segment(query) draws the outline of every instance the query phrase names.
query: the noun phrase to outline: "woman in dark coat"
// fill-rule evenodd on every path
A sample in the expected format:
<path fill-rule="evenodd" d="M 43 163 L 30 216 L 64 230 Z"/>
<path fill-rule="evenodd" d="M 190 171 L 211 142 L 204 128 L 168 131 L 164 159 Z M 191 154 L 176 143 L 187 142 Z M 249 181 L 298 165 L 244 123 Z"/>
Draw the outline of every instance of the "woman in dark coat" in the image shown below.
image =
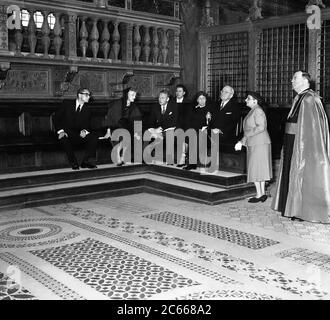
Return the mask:
<path fill-rule="evenodd" d="M 186 125 L 184 129 L 186 130 L 190 129 L 194 129 L 198 138 L 199 134 L 199 130 L 203 130 L 207 129 L 210 118 L 210 104 L 208 96 L 205 92 L 199 91 L 195 97 L 195 104 L 193 102 L 186 113 Z M 198 149 L 198 139 L 196 148 L 197 154 L 197 163 L 190 163 L 188 159 L 188 165 L 185 165 L 186 155 L 189 150 L 189 146 L 186 141 L 183 146 L 183 150 L 181 158 L 178 163 L 177 167 L 182 167 L 186 170 L 190 170 L 197 169 L 198 155 L 199 154 Z"/>
<path fill-rule="evenodd" d="M 117 100 L 109 107 L 108 112 L 106 117 L 107 121 L 107 132 L 103 138 L 110 138 L 113 130 L 121 128 L 128 130 L 131 136 L 131 147 L 133 144 L 134 139 L 142 139 L 137 132 L 134 132 L 134 121 L 142 121 L 142 114 L 139 107 L 135 102 L 137 90 L 133 88 L 127 88 L 124 92 L 123 99 Z M 127 146 L 123 145 L 123 140 L 119 140 L 120 146 L 117 146 L 116 162 L 117 166 L 122 166 L 124 163 L 124 156 Z M 119 142 L 114 141 L 113 146 Z"/>

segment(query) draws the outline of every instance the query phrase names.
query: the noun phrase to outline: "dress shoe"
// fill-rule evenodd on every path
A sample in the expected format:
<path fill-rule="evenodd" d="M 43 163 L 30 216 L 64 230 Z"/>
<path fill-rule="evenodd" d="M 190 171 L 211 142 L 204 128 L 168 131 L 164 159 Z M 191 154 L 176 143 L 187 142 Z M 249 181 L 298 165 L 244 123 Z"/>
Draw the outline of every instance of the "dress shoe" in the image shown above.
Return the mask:
<path fill-rule="evenodd" d="M 124 165 L 124 161 L 120 161 L 122 162 L 119 162 L 115 165 L 118 166 L 123 166 Z"/>
<path fill-rule="evenodd" d="M 261 201 L 260 198 L 253 197 L 249 199 L 248 202 L 251 203 L 256 203 L 260 201 Z"/>
<path fill-rule="evenodd" d="M 188 165 L 183 167 L 184 170 L 190 170 L 197 169 L 197 165 L 190 164 Z"/>
<path fill-rule="evenodd" d="M 177 164 L 176 167 L 181 168 L 187 165 L 185 164 Z"/>
<path fill-rule="evenodd" d="M 94 164 L 87 162 L 82 162 L 81 164 L 81 168 L 85 168 L 94 169 L 98 167 Z"/>
<path fill-rule="evenodd" d="M 73 164 L 72 166 L 72 170 L 79 170 L 79 165 L 77 164 Z"/>
<path fill-rule="evenodd" d="M 304 221 L 302 219 L 295 217 L 294 217 L 289 218 L 293 221 Z"/>
<path fill-rule="evenodd" d="M 265 202 L 267 199 L 267 195 L 263 195 L 259 198 L 261 202 Z"/>

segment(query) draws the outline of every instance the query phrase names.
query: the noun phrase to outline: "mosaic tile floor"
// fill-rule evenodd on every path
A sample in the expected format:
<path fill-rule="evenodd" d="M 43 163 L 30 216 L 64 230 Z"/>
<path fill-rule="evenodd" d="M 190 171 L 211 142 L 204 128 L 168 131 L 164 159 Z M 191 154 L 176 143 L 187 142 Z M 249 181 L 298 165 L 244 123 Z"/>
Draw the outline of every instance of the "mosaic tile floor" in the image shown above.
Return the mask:
<path fill-rule="evenodd" d="M 147 194 L 134 195 L 38 207 L 0 213 L 0 300 L 34 300 L 38 299 L 55 300 L 126 300 L 163 299 L 167 300 L 240 299 L 248 300 L 309 299 L 330 299 L 330 226 L 289 220 L 270 210 L 270 199 L 261 204 L 251 204 L 244 200 L 212 206 Z"/>

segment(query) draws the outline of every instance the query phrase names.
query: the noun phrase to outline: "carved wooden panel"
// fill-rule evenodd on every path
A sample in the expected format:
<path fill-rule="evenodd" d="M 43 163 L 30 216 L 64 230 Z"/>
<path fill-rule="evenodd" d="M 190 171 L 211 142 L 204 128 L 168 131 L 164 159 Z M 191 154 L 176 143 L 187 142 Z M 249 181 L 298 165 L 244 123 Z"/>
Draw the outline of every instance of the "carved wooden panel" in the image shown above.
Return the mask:
<path fill-rule="evenodd" d="M 49 70 L 23 70 L 17 69 L 15 70 L 9 70 L 7 76 L 5 83 L 1 90 L 1 94 L 13 94 L 21 96 L 42 95 L 49 95 Z"/>
<path fill-rule="evenodd" d="M 150 75 L 135 75 L 130 79 L 129 84 L 129 85 L 137 89 L 140 96 L 145 97 L 151 97 L 152 95 L 152 76 Z"/>

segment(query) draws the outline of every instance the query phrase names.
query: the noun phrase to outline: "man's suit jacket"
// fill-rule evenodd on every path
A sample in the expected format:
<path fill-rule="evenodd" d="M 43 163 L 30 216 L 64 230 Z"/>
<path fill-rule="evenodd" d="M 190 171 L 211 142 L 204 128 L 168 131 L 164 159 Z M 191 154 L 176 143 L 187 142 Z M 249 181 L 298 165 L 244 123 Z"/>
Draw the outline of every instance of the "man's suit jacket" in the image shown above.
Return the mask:
<path fill-rule="evenodd" d="M 220 129 L 223 133 L 222 138 L 225 140 L 229 140 L 234 139 L 236 135 L 236 131 L 237 123 L 239 122 L 241 114 L 241 109 L 239 104 L 234 99 L 230 99 L 224 107 L 220 110 L 220 101 L 213 105 L 213 112 L 211 112 L 212 116 L 210 123 L 210 128 L 212 129 L 216 128 Z"/>
<path fill-rule="evenodd" d="M 177 107 L 176 103 L 169 101 L 167 105 L 166 111 L 164 115 L 161 114 L 161 107 L 158 102 L 156 105 L 152 106 L 150 116 L 149 124 L 149 128 L 155 128 L 162 127 L 163 130 L 177 126 L 177 119 L 178 115 L 177 111 Z"/>
<path fill-rule="evenodd" d="M 177 126 L 179 128 L 186 129 L 187 125 L 189 125 L 187 122 L 187 117 L 190 110 L 192 104 L 191 101 L 184 97 L 182 103 L 177 103 L 175 98 L 174 100 L 175 104 L 176 102 L 178 115 Z"/>
<path fill-rule="evenodd" d="M 80 112 L 76 112 L 76 100 L 64 100 L 60 108 L 55 112 L 54 119 L 54 125 L 57 132 L 62 129 L 66 132 L 74 132 L 78 133 L 84 129 L 90 132 L 91 130 L 91 112 L 87 104 L 85 103 L 82 108 Z"/>

